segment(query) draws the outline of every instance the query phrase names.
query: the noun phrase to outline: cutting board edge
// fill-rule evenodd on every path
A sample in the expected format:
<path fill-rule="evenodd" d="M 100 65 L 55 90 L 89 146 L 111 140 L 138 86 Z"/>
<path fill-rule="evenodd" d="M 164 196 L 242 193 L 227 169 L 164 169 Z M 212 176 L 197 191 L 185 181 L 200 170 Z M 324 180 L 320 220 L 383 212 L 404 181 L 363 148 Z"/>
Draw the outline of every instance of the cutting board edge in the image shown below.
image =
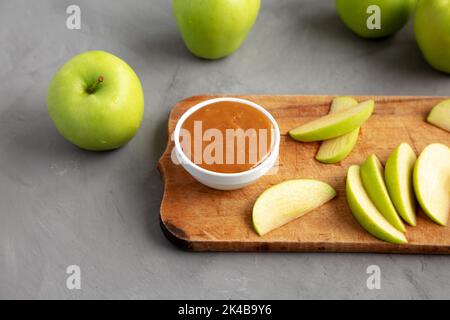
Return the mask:
<path fill-rule="evenodd" d="M 366 249 L 367 245 L 362 244 L 348 243 L 307 242 L 294 242 L 278 241 L 266 242 L 262 241 L 258 242 L 232 241 L 212 241 L 208 240 L 194 241 L 188 239 L 177 233 L 177 226 L 167 226 L 166 222 L 160 219 L 160 226 L 165 237 L 176 247 L 182 250 L 190 252 L 264 252 L 282 253 L 284 252 L 301 253 L 344 253 L 363 254 L 367 253 L 378 254 L 387 254 L 446 255 L 450 255 L 450 246 L 439 246 L 415 244 L 399 245 L 393 245 L 381 241 L 377 247 Z"/>

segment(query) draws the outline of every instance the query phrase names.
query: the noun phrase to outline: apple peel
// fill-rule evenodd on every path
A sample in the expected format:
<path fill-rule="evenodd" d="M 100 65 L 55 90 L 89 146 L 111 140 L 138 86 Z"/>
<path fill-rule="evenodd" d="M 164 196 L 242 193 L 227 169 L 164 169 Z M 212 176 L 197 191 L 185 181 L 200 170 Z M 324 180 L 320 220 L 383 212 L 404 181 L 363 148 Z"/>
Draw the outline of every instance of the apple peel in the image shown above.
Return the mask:
<path fill-rule="evenodd" d="M 324 141 L 321 146 L 316 156 L 316 160 L 323 163 L 328 164 L 333 164 L 341 161 L 347 157 L 351 153 L 355 146 L 359 137 L 360 127 L 351 132 L 340 137 Z M 331 104 L 330 114 L 339 112 L 350 108 L 358 105 L 358 101 L 351 97 L 338 97 L 333 100 L 332 106 Z"/>
<path fill-rule="evenodd" d="M 290 136 L 295 140 L 303 142 L 307 142 L 320 141 L 332 139 L 349 133 L 360 127 L 365 122 L 369 119 L 373 112 L 375 107 L 375 103 L 374 100 L 368 100 L 352 108 L 327 115 L 318 119 L 312 121 L 294 129 L 289 132 Z"/>
<path fill-rule="evenodd" d="M 362 183 L 359 166 L 355 165 L 350 167 L 348 173 L 346 186 L 347 200 L 350 208 L 354 216 L 363 228 L 378 239 L 395 244 L 406 244 L 408 241 L 405 235 L 390 224 L 378 210 L 369 197 Z"/>

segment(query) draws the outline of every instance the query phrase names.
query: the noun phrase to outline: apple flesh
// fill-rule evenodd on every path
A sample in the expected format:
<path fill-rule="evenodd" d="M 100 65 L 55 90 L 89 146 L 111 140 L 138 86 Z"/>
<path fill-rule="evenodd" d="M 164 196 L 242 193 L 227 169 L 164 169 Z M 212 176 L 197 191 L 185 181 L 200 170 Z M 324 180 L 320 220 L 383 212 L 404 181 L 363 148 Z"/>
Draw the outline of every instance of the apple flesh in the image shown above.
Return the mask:
<path fill-rule="evenodd" d="M 364 187 L 373 203 L 379 211 L 386 219 L 392 225 L 398 230 L 402 232 L 406 232 L 405 226 L 398 214 L 390 198 L 384 179 L 383 166 L 376 155 L 371 155 L 361 166 L 361 177 Z"/>
<path fill-rule="evenodd" d="M 331 200 L 336 196 L 336 192 L 329 184 L 315 180 L 290 180 L 274 186 L 263 192 L 256 202 L 253 209 L 253 221 L 254 227 L 258 235 L 262 236 L 294 220 L 319 207 Z"/>
<path fill-rule="evenodd" d="M 383 216 L 372 202 L 363 185 L 360 173 L 360 167 L 356 165 L 350 167 L 348 173 L 346 186 L 347 200 L 350 208 L 354 216 L 364 229 L 377 238 L 394 244 L 404 244 L 408 242 L 404 234 L 391 225 Z"/>
<path fill-rule="evenodd" d="M 400 30 L 405 26 L 414 10 L 417 0 L 337 0 L 336 3 L 337 9 L 342 21 L 346 24 L 346 26 L 358 35 L 365 38 L 380 38 L 389 36 L 394 34 Z M 369 7 L 375 5 L 380 9 L 380 29 L 369 29 L 367 23 L 368 19 L 375 13 L 368 12 Z"/>
<path fill-rule="evenodd" d="M 345 135 L 357 129 L 365 122 L 369 119 L 373 112 L 375 107 L 375 102 L 372 100 L 368 100 L 352 108 L 328 115 L 310 122 L 290 131 L 289 133 L 292 138 L 298 141 L 307 142 L 328 140 Z"/>
<path fill-rule="evenodd" d="M 55 75 L 48 89 L 47 103 L 49 114 L 62 136 L 72 143 L 83 149 L 94 151 L 105 151 L 119 148 L 131 140 L 135 135 L 140 126 L 144 109 L 144 96 L 140 80 L 130 66 L 119 58 L 109 53 L 101 51 L 89 51 L 75 57 L 66 63 Z"/>
<path fill-rule="evenodd" d="M 357 142 L 360 130 L 360 128 L 358 128 L 343 136 L 332 139 L 324 141 L 321 146 L 316 156 L 316 160 L 323 163 L 328 164 L 333 164 L 341 161 L 347 157 L 351 152 L 355 146 Z M 330 114 L 336 113 L 345 110 L 349 109 L 357 105 L 359 103 L 354 98 L 348 97 L 339 97 L 334 99 L 331 107 Z"/>
<path fill-rule="evenodd" d="M 414 171 L 414 185 L 417 198 L 424 212 L 435 222 L 443 226 L 447 225 L 450 212 L 450 150 L 446 145 L 440 144 L 432 144 L 425 148 L 417 160 Z"/>
<path fill-rule="evenodd" d="M 187 47 L 195 56 L 206 59 L 217 59 L 225 57 L 231 54 L 241 47 L 257 18 L 260 7 L 260 0 L 173 0 L 173 9 L 175 17 L 183 39 Z"/>
<path fill-rule="evenodd" d="M 414 151 L 409 144 L 402 142 L 388 158 L 385 169 L 385 179 L 387 188 L 391 199 L 397 211 L 403 219 L 411 226 L 416 226 L 416 207 L 413 184 L 413 173 L 415 164 L 417 157 Z"/>
<path fill-rule="evenodd" d="M 429 123 L 434 125 L 449 132 L 450 132 L 450 100 L 445 100 L 434 107 L 430 113 L 427 119 Z"/>
<path fill-rule="evenodd" d="M 450 4 L 448 0 L 427 0 L 425 1 L 419 1 L 416 10 L 414 28 L 417 42 L 425 58 L 431 66 L 440 71 L 450 73 Z"/>

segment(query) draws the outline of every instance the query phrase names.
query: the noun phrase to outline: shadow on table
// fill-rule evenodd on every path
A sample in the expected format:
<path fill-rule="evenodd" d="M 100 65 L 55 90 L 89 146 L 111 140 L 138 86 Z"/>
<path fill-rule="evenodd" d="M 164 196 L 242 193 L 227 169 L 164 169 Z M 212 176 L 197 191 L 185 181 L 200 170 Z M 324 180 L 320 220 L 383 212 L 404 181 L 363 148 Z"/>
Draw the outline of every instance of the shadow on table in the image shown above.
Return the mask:
<path fill-rule="evenodd" d="M 154 245 L 170 248 L 174 247 L 165 238 L 159 226 L 159 209 L 162 197 L 162 183 L 156 166 L 158 160 L 166 145 L 166 122 L 162 123 L 153 132 L 149 132 L 143 127 L 136 137 L 129 144 L 118 150 L 102 152 L 91 152 L 80 149 L 65 140 L 57 131 L 47 113 L 45 105 L 37 107 L 14 104 L 0 115 L 0 140 L 2 148 L 1 160 L 6 167 L 1 168 L 13 183 L 18 183 L 24 188 L 39 188 L 53 190 L 57 185 L 64 186 L 68 183 L 66 179 L 72 179 L 78 183 L 97 178 L 103 179 L 95 190 L 98 201 L 105 206 L 97 209 L 110 211 L 116 209 L 122 211 L 125 224 L 142 226 L 145 234 Z M 109 189 L 119 192 L 118 197 L 111 197 Z M 80 199 L 78 201 L 94 201 L 91 199 Z M 111 211 L 111 219 L 115 218 L 115 213 Z M 92 189 L 94 185 L 90 184 L 88 188 Z M 80 189 L 88 186 L 79 185 Z"/>
<path fill-rule="evenodd" d="M 323 12 L 319 11 L 307 17 L 311 35 L 322 40 L 321 42 L 328 43 L 330 55 L 337 49 L 353 54 L 357 59 L 365 59 L 369 63 L 376 63 L 378 68 L 385 72 L 387 76 L 397 73 L 407 74 L 408 76 L 421 78 L 421 80 L 429 78 L 447 78 L 445 75 L 436 71 L 430 67 L 423 57 L 416 43 L 413 28 L 411 22 L 395 35 L 389 37 L 378 39 L 365 39 L 358 36 L 346 27 L 340 19 L 337 13 L 328 11 Z M 383 52 L 383 56 L 378 59 L 377 56 Z"/>

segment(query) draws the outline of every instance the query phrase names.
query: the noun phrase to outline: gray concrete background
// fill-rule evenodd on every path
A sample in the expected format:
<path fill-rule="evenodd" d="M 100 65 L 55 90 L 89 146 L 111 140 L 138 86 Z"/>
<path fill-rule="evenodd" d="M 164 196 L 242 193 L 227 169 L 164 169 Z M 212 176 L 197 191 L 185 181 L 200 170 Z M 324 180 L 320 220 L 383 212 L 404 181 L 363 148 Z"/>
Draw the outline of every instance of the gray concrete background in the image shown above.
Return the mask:
<path fill-rule="evenodd" d="M 167 0 L 70 0 L 1 0 L 0 8 L 0 298 L 62 299 L 121 298 L 220 298 L 281 298 L 450 298 L 450 256 L 428 256 L 325 254 L 259 254 L 189 253 L 178 250 L 165 240 L 158 225 L 158 213 L 162 192 L 162 184 L 155 165 L 166 144 L 166 121 L 170 107 L 179 100 L 199 93 L 254 94 L 324 94 L 449 95 L 450 79 L 428 67 L 416 48 L 411 25 L 395 37 L 381 41 L 368 41 L 357 38 L 341 24 L 334 10 L 334 1 L 316 0 L 265 0 L 257 24 L 243 48 L 233 56 L 217 62 L 201 61 L 191 56 L 184 47 L 171 14 L 171 2 Z M 45 100 L 47 85 L 58 67 L 73 55 L 91 49 L 105 49 L 127 60 L 140 76 L 146 95 L 145 119 L 137 137 L 126 147 L 116 152 L 101 154 L 83 152 L 67 143 L 58 135 L 47 114 Z M 70 31 L 65 28 L 66 9 L 69 4 L 79 4 L 82 10 L 82 31 Z M 65 269 L 74 263 L 82 269 L 82 290 L 74 291 L 67 290 Z M 382 290 L 370 291 L 366 288 L 366 268 L 374 263 L 382 269 Z"/>

